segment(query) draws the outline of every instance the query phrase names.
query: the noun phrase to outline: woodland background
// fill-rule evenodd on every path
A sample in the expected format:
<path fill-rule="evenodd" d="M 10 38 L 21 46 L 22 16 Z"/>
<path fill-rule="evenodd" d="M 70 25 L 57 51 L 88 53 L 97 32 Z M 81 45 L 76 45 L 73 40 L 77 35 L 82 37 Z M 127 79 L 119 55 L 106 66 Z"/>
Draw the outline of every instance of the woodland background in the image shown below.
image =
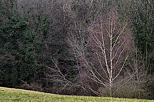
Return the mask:
<path fill-rule="evenodd" d="M 0 0 L 0 86 L 20 88 L 60 94 L 75 95 L 86 95 L 118 97 L 154 99 L 154 72 L 154 46 L 153 42 L 154 32 L 154 0 L 76 0 Z"/>

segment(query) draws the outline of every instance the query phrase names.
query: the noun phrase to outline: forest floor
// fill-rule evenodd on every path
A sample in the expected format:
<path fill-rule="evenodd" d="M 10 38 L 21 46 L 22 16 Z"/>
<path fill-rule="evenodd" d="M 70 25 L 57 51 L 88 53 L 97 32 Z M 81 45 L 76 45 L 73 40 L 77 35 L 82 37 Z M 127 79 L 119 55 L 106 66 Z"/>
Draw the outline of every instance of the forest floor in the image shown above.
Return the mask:
<path fill-rule="evenodd" d="M 63 95 L 59 95 L 46 93 L 34 91 L 18 89 L 12 88 L 0 87 L 0 102 L 154 102 L 153 100 L 134 99 L 117 98 L 104 97 L 100 97 L 84 96 L 77 96 Z"/>

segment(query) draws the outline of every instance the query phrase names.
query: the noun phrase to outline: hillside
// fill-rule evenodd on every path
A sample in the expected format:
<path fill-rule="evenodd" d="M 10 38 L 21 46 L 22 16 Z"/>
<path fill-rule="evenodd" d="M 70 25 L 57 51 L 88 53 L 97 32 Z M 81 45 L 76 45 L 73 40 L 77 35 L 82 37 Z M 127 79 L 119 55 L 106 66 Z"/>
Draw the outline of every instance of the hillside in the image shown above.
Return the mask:
<path fill-rule="evenodd" d="M 18 89 L 10 88 L 0 87 L 0 102 L 111 102 L 109 101 L 118 102 L 153 102 L 149 100 L 145 100 L 131 99 L 113 98 L 105 97 L 96 97 L 80 96 L 74 96 L 64 95 L 60 95 L 45 93 L 41 92 L 33 91 Z"/>

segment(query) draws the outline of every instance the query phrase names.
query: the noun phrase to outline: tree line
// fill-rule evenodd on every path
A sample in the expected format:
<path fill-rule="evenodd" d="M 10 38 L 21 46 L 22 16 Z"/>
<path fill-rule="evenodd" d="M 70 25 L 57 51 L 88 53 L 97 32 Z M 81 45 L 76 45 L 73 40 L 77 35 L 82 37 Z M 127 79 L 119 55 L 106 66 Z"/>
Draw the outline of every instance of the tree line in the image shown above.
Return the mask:
<path fill-rule="evenodd" d="M 154 55 L 153 50 L 154 46 L 153 41 L 154 22 L 153 17 L 153 8 L 154 0 L 118 0 L 120 1 L 112 0 L 37 0 L 34 1 L 30 0 L 0 0 L 0 86 L 21 88 L 60 94 L 83 95 L 108 96 L 113 97 L 144 98 L 153 99 L 153 69 Z"/>

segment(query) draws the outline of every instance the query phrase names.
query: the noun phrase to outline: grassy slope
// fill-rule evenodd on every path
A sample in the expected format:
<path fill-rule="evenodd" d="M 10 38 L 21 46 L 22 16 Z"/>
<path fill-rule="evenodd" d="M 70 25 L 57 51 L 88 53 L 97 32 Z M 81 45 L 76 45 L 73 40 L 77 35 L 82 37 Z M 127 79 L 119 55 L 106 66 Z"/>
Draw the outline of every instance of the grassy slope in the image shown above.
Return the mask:
<path fill-rule="evenodd" d="M 129 99 L 114 98 L 102 97 L 95 97 L 79 96 L 74 96 L 62 95 L 58 95 L 46 93 L 39 92 L 33 91 L 31 91 L 19 89 L 8 88 L 0 87 L 0 102 L 152 102 L 152 99 L 151 101 L 149 100 L 145 100 Z"/>

